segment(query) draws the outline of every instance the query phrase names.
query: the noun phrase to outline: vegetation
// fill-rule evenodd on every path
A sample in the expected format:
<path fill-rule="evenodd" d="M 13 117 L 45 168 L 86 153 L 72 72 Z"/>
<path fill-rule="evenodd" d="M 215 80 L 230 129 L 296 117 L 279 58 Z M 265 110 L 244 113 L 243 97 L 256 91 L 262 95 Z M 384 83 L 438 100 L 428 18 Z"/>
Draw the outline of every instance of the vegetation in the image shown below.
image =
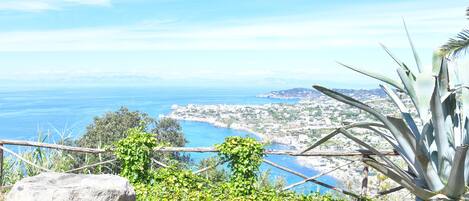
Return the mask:
<path fill-rule="evenodd" d="M 466 51 L 469 46 L 469 30 L 467 29 L 463 29 L 455 38 L 451 38 L 447 43 L 442 46 L 441 51 L 444 55 L 452 56 L 456 56 L 461 55 L 462 52 L 466 53 Z M 469 8 L 467 8 L 466 11 L 466 16 L 469 17 Z"/>
<path fill-rule="evenodd" d="M 165 118 L 160 119 L 159 121 L 151 117 L 146 113 L 138 111 L 131 111 L 125 107 L 121 107 L 120 109 L 114 112 L 109 112 L 100 117 L 95 117 L 93 122 L 86 128 L 86 132 L 82 137 L 77 140 L 76 144 L 81 147 L 102 148 L 110 147 L 115 142 L 128 136 L 128 129 L 139 127 L 146 132 L 154 134 L 154 137 L 161 142 L 164 142 L 171 146 L 184 146 L 187 141 L 186 141 L 181 127 L 177 121 L 173 119 Z M 74 167 L 77 167 L 84 163 L 96 163 L 96 162 L 109 160 L 115 157 L 111 154 L 89 155 L 79 154 L 75 154 L 76 162 Z M 176 153 L 172 154 L 154 154 L 152 157 L 160 160 L 173 159 L 184 161 L 190 160 L 187 156 Z M 93 169 L 92 173 L 119 173 L 120 164 L 109 164 L 101 168 Z"/>
<path fill-rule="evenodd" d="M 212 182 L 216 183 L 223 182 L 229 179 L 229 176 L 227 171 L 223 168 L 219 166 L 216 167 L 208 170 L 199 174 L 199 175 Z M 221 160 L 217 157 L 210 157 L 201 160 L 197 167 L 197 169 L 201 169 L 214 166 L 220 162 Z"/>
<path fill-rule="evenodd" d="M 377 154 L 380 160 L 373 158 L 364 159 L 365 163 L 398 183 L 423 200 L 435 199 L 458 200 L 465 196 L 469 182 L 469 168 L 467 168 L 467 153 L 469 141 L 469 73 L 467 66 L 460 66 L 450 65 L 448 55 L 458 52 L 466 48 L 464 43 L 460 43 L 458 47 L 454 45 L 447 45 L 435 52 L 433 59 L 433 67 L 425 68 L 420 62 L 409 36 L 409 41 L 413 52 L 418 72 L 414 72 L 407 65 L 400 61 L 384 46 L 385 51 L 399 64 L 397 70 L 400 80 L 394 80 L 381 75 L 345 65 L 344 66 L 384 82 L 395 89 L 391 89 L 387 86 L 381 86 L 400 111 L 401 117 L 397 118 L 385 115 L 361 102 L 345 95 L 320 86 L 313 87 L 330 97 L 363 110 L 373 115 L 392 136 L 382 132 L 370 125 L 365 128 L 373 131 L 389 142 L 405 161 L 408 169 L 403 169 L 384 156 L 380 155 L 377 149 L 364 142 L 345 129 L 340 130 L 344 135 L 371 151 Z M 396 94 L 395 90 L 404 92 L 409 96 L 418 113 L 418 117 L 412 116 L 407 108 Z M 417 117 L 423 123 L 422 127 L 417 126 Z"/>
<path fill-rule="evenodd" d="M 72 169 L 74 161 L 74 158 L 72 154 L 64 151 L 51 149 L 28 147 L 30 148 L 25 148 L 19 151 L 21 156 L 25 159 L 40 167 L 50 170 L 54 171 L 61 172 Z M 10 155 L 6 155 L 3 160 L 4 164 L 4 173 L 3 177 L 2 186 L 12 185 L 17 181 L 25 177 L 30 176 L 38 175 L 41 171 L 29 164 Z M 38 138 L 38 142 L 46 142 L 54 139 L 52 133 L 39 133 Z M 66 137 L 63 135 L 59 135 L 60 139 L 57 140 L 57 144 L 61 144 L 62 145 L 70 143 L 70 138 Z"/>
<path fill-rule="evenodd" d="M 93 122 L 86 128 L 86 132 L 77 142 L 78 145 L 82 147 L 101 148 L 107 145 L 110 145 L 115 142 L 126 137 L 128 133 L 126 131 L 131 128 L 142 127 L 146 130 L 156 126 L 156 120 L 148 116 L 148 114 L 137 111 L 129 111 L 129 109 L 125 107 L 121 107 L 120 109 L 114 112 L 108 112 L 103 116 L 99 117 L 95 117 Z"/>
<path fill-rule="evenodd" d="M 129 179 L 130 182 L 135 183 L 140 182 L 149 183 L 152 178 L 150 172 L 151 156 L 152 150 L 156 147 L 158 143 L 154 135 L 145 132 L 142 127 L 135 127 L 137 128 L 132 128 L 127 131 L 128 137 L 118 141 L 115 145 L 114 153 L 118 159 L 122 162 L 122 165 L 120 175 Z"/>
<path fill-rule="evenodd" d="M 238 136 L 235 136 L 226 138 L 225 143 L 217 145 L 215 147 L 219 150 L 219 154 L 223 160 L 229 161 L 229 166 L 232 171 L 230 179 L 232 187 L 238 195 L 247 195 L 252 194 L 255 190 L 254 185 L 257 181 L 257 177 L 256 177 L 264 155 L 263 153 L 264 149 L 262 144 L 258 142 L 253 138 L 248 137 L 246 138 L 242 138 Z"/>
<path fill-rule="evenodd" d="M 306 195 L 301 195 L 290 191 L 282 192 L 268 185 L 262 185 L 256 186 L 258 168 L 262 160 L 263 154 L 263 145 L 251 138 L 231 137 L 227 138 L 225 142 L 216 146 L 220 151 L 222 160 L 230 160 L 231 174 L 229 180 L 224 180 L 212 181 L 201 175 L 197 175 L 188 170 L 178 168 L 174 165 L 166 168 L 160 168 L 153 170 L 149 167 L 151 162 L 150 157 L 152 149 L 160 144 L 151 133 L 147 133 L 141 128 L 135 128 L 128 131 L 128 137 L 115 143 L 115 154 L 123 165 L 120 174 L 128 179 L 135 188 L 137 196 L 137 200 L 141 201 L 160 200 L 258 200 L 277 200 L 306 200 L 311 201 L 328 200 L 332 201 L 337 199 L 329 195 L 321 196 L 316 194 Z"/>

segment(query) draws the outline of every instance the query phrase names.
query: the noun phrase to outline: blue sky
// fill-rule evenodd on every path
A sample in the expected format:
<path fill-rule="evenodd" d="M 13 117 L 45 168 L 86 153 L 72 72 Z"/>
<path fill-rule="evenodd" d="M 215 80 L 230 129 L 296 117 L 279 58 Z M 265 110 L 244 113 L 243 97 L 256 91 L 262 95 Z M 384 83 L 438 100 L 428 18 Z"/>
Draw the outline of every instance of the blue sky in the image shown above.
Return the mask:
<path fill-rule="evenodd" d="M 306 87 L 319 83 L 335 87 L 376 87 L 376 82 L 336 65 L 336 60 L 394 76 L 394 64 L 378 44 L 383 43 L 406 63 L 414 64 L 402 23 L 404 17 L 424 65 L 430 65 L 432 51 L 467 26 L 465 10 L 468 5 L 465 1 L 380 1 L 242 0 L 152 0 L 0 0 L 0 84 L 5 85 L 94 85 L 135 84 L 171 86 L 262 87 L 273 88 Z"/>

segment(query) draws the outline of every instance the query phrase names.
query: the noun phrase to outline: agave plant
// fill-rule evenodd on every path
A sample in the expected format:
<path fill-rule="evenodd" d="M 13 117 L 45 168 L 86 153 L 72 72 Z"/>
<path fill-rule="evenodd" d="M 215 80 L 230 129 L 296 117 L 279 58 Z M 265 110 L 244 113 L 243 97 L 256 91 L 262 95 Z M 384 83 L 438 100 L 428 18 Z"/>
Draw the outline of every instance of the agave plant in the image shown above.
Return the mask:
<path fill-rule="evenodd" d="M 341 65 L 363 74 L 382 81 L 385 85 L 380 85 L 399 110 L 401 117 L 398 118 L 384 115 L 364 103 L 337 92 L 317 85 L 313 87 L 324 94 L 337 100 L 368 112 L 378 120 L 380 124 L 368 124 L 364 123 L 361 127 L 371 130 L 385 139 L 403 159 L 409 169 L 403 169 L 370 145 L 353 136 L 346 128 L 338 131 L 375 154 L 380 160 L 370 157 L 363 159 L 363 162 L 392 179 L 415 195 L 419 199 L 427 200 L 436 199 L 458 200 L 464 197 L 469 183 L 469 158 L 467 154 L 469 143 L 469 66 L 458 66 L 449 61 L 448 54 L 440 48 L 434 53 L 432 66 L 426 67 L 422 65 L 406 28 L 405 28 L 414 57 L 418 71 L 416 72 L 399 60 L 382 44 L 383 48 L 398 65 L 396 70 L 400 79 L 396 80 L 376 73 L 342 64 Z M 418 114 L 412 116 L 409 110 L 397 94 L 398 91 L 406 93 L 411 100 Z M 387 130 L 385 133 L 375 127 L 380 127 Z"/>

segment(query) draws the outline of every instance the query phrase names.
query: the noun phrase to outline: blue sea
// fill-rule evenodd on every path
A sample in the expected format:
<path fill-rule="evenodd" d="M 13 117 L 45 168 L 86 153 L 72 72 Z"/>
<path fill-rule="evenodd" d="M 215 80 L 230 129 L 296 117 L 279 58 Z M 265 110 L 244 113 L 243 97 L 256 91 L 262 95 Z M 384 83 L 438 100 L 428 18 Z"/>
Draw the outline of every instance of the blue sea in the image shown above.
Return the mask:
<path fill-rule="evenodd" d="M 172 104 L 182 105 L 193 104 L 245 104 L 292 103 L 296 100 L 283 100 L 263 98 L 257 98 L 256 94 L 270 91 L 266 89 L 226 89 L 173 87 L 169 88 L 155 87 L 84 87 L 80 88 L 16 89 L 0 89 L 0 139 L 12 139 L 35 140 L 39 132 L 65 133 L 77 137 L 83 134 L 87 125 L 93 121 L 93 117 L 102 115 L 107 112 L 116 110 L 126 105 L 129 109 L 143 111 L 154 117 L 170 113 Z M 215 127 L 207 123 L 180 121 L 186 138 L 189 142 L 186 146 L 194 147 L 201 146 L 212 146 L 218 143 L 222 143 L 225 137 L 236 135 L 241 136 L 252 135 L 247 132 L 224 128 Z M 268 156 L 267 159 L 309 176 L 314 176 L 319 171 L 304 167 L 297 163 L 294 157 L 284 156 Z M 271 178 L 284 177 L 287 185 L 302 180 L 301 178 L 263 164 L 260 170 L 270 170 Z M 318 191 L 323 192 L 327 190 L 312 184 L 298 186 L 295 190 L 301 192 Z M 212 154 L 191 154 L 191 158 L 196 162 L 203 158 Z M 336 180 L 328 176 L 318 179 L 332 185 L 336 185 Z M 286 145 L 272 144 L 267 149 L 290 149 Z"/>

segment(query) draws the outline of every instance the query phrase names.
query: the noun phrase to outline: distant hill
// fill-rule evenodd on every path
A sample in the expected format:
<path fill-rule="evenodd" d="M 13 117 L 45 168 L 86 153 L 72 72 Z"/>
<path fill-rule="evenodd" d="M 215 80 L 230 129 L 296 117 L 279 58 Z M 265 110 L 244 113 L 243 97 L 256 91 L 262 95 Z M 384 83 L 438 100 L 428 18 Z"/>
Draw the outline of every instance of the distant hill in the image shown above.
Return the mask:
<path fill-rule="evenodd" d="M 266 93 L 257 95 L 257 97 L 267 98 L 286 99 L 314 99 L 324 95 L 318 91 L 314 89 L 302 88 L 292 88 L 292 89 L 273 91 Z M 379 88 L 374 89 L 333 89 L 333 90 L 358 99 L 365 99 L 368 97 L 373 96 L 382 98 L 386 97 L 385 91 Z"/>

